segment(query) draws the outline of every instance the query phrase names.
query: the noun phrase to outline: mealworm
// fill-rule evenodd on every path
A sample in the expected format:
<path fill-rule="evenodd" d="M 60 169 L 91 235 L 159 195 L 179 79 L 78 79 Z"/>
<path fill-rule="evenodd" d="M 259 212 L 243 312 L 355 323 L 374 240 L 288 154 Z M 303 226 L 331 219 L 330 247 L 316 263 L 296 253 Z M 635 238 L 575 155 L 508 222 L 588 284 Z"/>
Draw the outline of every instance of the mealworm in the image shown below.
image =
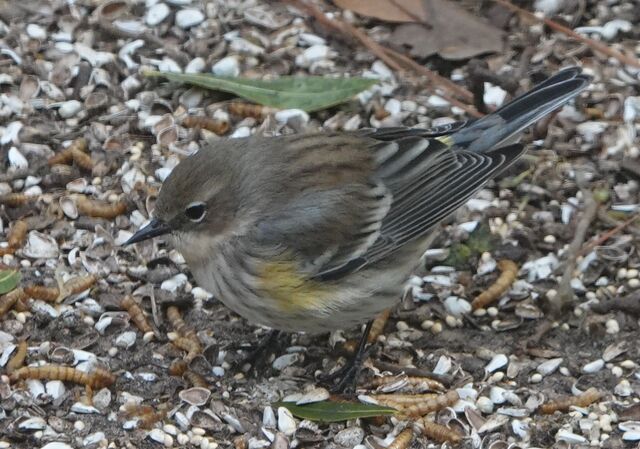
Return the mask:
<path fill-rule="evenodd" d="M 426 393 L 422 394 L 395 394 L 373 395 L 369 395 L 379 403 L 383 405 L 389 402 L 392 402 L 396 404 L 413 404 L 421 402 L 432 399 L 439 395 L 435 393 Z"/>
<path fill-rule="evenodd" d="M 375 342 L 382 333 L 390 315 L 391 311 L 389 308 L 378 315 L 374 320 L 371 326 L 370 332 L 367 339 L 367 343 L 371 344 Z"/>
<path fill-rule="evenodd" d="M 0 317 L 4 316 L 8 311 L 12 309 L 17 302 L 26 298 L 27 296 L 22 288 L 17 288 L 1 296 L 0 297 Z"/>
<path fill-rule="evenodd" d="M 143 333 L 152 332 L 152 328 L 149 323 L 142 309 L 131 295 L 126 295 L 120 302 L 120 306 L 126 310 L 129 314 L 131 320 Z"/>
<path fill-rule="evenodd" d="M 426 419 L 422 419 L 420 423 L 422 425 L 423 433 L 426 437 L 437 441 L 438 442 L 443 443 L 447 442 L 454 443 L 458 443 L 462 440 L 462 436 L 456 431 L 450 428 L 440 424 L 430 421 Z"/>
<path fill-rule="evenodd" d="M 5 205 L 9 207 L 17 207 L 25 205 L 28 203 L 37 199 L 37 197 L 32 195 L 28 195 L 21 193 L 7 193 L 9 194 L 0 195 L 0 205 Z"/>
<path fill-rule="evenodd" d="M 187 128 L 198 128 L 205 129 L 219 135 L 222 135 L 229 131 L 230 126 L 228 122 L 214 119 L 209 117 L 201 116 L 187 116 L 182 120 L 182 125 Z"/>
<path fill-rule="evenodd" d="M 427 415 L 429 413 L 443 409 L 454 404 L 459 400 L 459 396 L 456 390 L 451 390 L 444 394 L 428 399 L 421 403 L 412 403 L 414 404 L 388 402 L 388 406 L 398 409 L 403 415 L 415 417 Z"/>
<path fill-rule="evenodd" d="M 232 114 L 241 117 L 249 117 L 257 119 L 262 119 L 271 113 L 277 112 L 277 109 L 271 108 L 261 105 L 237 101 L 233 101 L 228 104 L 228 111 Z"/>
<path fill-rule="evenodd" d="M 168 371 L 170 375 L 175 376 L 180 376 L 180 377 L 186 372 L 188 368 L 188 363 L 183 360 L 174 360 L 170 365 Z"/>
<path fill-rule="evenodd" d="M 179 336 L 170 341 L 178 348 L 187 351 L 187 355 L 185 357 L 185 361 L 189 362 L 202 352 L 201 346 L 199 342 L 189 338 Z"/>
<path fill-rule="evenodd" d="M 10 247 L 15 249 L 20 247 L 23 243 L 27 234 L 28 226 L 27 222 L 23 220 L 18 220 L 13 223 L 8 235 L 7 241 Z"/>
<path fill-rule="evenodd" d="M 69 165 L 74 159 L 73 152 L 79 152 L 84 153 L 87 148 L 87 139 L 80 137 L 82 138 L 75 139 L 68 147 L 63 149 L 48 159 L 49 166 L 63 164 Z"/>
<path fill-rule="evenodd" d="M 67 295 L 71 295 L 83 292 L 93 286 L 97 280 L 95 275 L 89 274 L 91 275 L 78 276 L 70 279 L 66 281 L 63 285 L 63 289 Z"/>
<path fill-rule="evenodd" d="M 565 411 L 569 410 L 571 406 L 582 407 L 587 407 L 598 400 L 603 397 L 603 393 L 593 387 L 587 390 L 580 395 L 560 398 L 545 403 L 540 406 L 540 412 L 543 414 L 552 414 L 558 411 Z"/>
<path fill-rule="evenodd" d="M 414 435 L 412 428 L 408 427 L 398 434 L 395 438 L 387 447 L 387 449 L 407 449 L 411 443 L 413 439 Z"/>
<path fill-rule="evenodd" d="M 138 427 L 146 429 L 150 428 L 155 424 L 163 419 L 166 415 L 166 406 L 161 405 L 156 408 L 149 405 L 131 404 L 125 404 L 124 411 L 125 416 L 129 418 L 134 417 L 138 418 Z"/>
<path fill-rule="evenodd" d="M 90 372 L 81 371 L 72 367 L 54 364 L 48 364 L 35 367 L 22 367 L 10 374 L 10 380 L 14 382 L 27 379 L 54 380 L 68 381 L 98 389 L 112 385 L 115 381 L 115 376 L 110 372 L 104 369 L 96 368 Z"/>
<path fill-rule="evenodd" d="M 185 323 L 178 308 L 175 306 L 169 306 L 167 310 L 167 318 L 175 331 L 179 334 L 186 338 L 199 341 L 196 332 Z"/>
<path fill-rule="evenodd" d="M 7 362 L 6 366 L 6 370 L 9 374 L 22 367 L 27 354 L 27 342 L 23 340 L 18 345 L 15 353 L 11 359 Z"/>
<path fill-rule="evenodd" d="M 80 150 L 73 148 L 71 151 L 73 162 L 81 168 L 87 171 L 91 171 L 94 165 L 93 161 L 90 155 Z"/>
<path fill-rule="evenodd" d="M 128 207 L 126 203 L 122 201 L 113 204 L 94 201 L 84 196 L 76 196 L 76 204 L 80 213 L 92 217 L 111 219 L 124 214 L 128 211 Z"/>
<path fill-rule="evenodd" d="M 500 276 L 496 279 L 497 280 L 472 301 L 472 309 L 483 308 L 497 300 L 509 289 L 515 280 L 519 269 L 517 265 L 511 260 L 504 259 L 499 261 L 497 265 L 501 272 Z"/>
<path fill-rule="evenodd" d="M 203 376 L 191 370 L 186 370 L 183 374 L 183 378 L 195 387 L 198 387 L 208 389 L 209 387 L 208 383 Z"/>
<path fill-rule="evenodd" d="M 49 287 L 38 285 L 28 285 L 24 287 L 24 291 L 28 297 L 42 300 L 46 302 L 56 302 L 60 295 L 60 290 L 56 287 Z"/>

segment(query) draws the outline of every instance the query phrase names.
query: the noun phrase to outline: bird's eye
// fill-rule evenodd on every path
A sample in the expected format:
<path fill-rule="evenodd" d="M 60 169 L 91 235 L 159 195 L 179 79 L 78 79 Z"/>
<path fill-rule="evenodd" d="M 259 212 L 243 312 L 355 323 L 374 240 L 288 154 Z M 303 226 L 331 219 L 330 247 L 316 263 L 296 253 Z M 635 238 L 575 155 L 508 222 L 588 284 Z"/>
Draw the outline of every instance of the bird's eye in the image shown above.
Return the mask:
<path fill-rule="evenodd" d="M 206 213 L 206 204 L 199 202 L 195 202 L 190 204 L 189 204 L 185 210 L 185 214 L 188 219 L 194 222 L 200 222 L 205 217 Z"/>

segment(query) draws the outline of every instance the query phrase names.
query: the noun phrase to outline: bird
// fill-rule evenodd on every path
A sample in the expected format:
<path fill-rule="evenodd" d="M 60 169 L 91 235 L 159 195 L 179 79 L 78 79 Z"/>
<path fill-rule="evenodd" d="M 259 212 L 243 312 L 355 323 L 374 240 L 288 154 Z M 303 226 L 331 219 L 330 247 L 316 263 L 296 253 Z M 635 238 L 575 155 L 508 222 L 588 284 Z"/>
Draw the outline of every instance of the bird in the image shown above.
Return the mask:
<path fill-rule="evenodd" d="M 579 67 L 570 67 L 556 73 L 527 92 L 482 118 L 452 123 L 429 129 L 398 127 L 344 131 L 325 131 L 275 136 L 257 136 L 213 141 L 180 162 L 162 184 L 151 220 L 125 243 L 130 244 L 167 234 L 186 261 L 196 283 L 249 322 L 285 332 L 322 333 L 367 324 L 355 358 L 347 370 L 351 375 L 360 358 L 373 317 L 398 303 L 403 288 L 437 231 L 440 223 L 470 199 L 485 184 L 516 161 L 526 150 L 518 141 L 524 129 L 576 97 L 591 83 Z"/>

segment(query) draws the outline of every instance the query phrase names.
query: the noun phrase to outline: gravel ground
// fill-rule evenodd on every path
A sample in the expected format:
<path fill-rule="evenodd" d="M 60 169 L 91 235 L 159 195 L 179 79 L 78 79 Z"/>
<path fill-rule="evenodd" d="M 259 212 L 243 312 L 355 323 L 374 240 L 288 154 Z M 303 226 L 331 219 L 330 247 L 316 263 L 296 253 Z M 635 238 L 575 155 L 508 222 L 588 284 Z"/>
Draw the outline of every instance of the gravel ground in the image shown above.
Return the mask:
<path fill-rule="evenodd" d="M 119 245 L 146 221 L 163 180 L 182 157 L 198 150 L 205 140 L 269 133 L 400 125 L 427 127 L 466 117 L 438 94 L 437 87 L 413 76 L 402 77 L 358 45 L 329 36 L 297 10 L 277 3 L 239 0 L 93 1 L 29 1 L 0 3 L 0 161 L 0 241 L 19 241 L 15 246 L 0 243 L 0 268 L 20 270 L 25 296 L 0 318 L 0 448 L 128 448 L 185 447 L 189 448 L 386 447 L 411 422 L 400 417 L 322 424 L 293 418 L 287 410 L 269 405 L 281 399 L 312 401 L 329 397 L 316 377 L 344 363 L 358 329 L 316 338 L 297 334 L 274 348 L 258 369 L 241 361 L 268 331 L 245 322 L 195 285 L 181 255 L 160 240 L 123 248 Z M 412 390 L 409 376 L 431 375 L 460 398 L 428 417 L 464 436 L 456 446 L 479 448 L 552 447 L 640 447 L 640 350 L 638 346 L 640 301 L 637 210 L 639 199 L 640 72 L 542 25 L 525 23 L 495 4 L 465 5 L 506 31 L 508 47 L 503 53 L 468 62 L 429 58 L 428 67 L 463 86 L 475 85 L 478 63 L 495 76 L 481 96 L 487 105 L 497 105 L 563 67 L 578 64 L 595 78 L 589 91 L 524 137 L 532 149 L 524 159 L 476 196 L 445 225 L 404 297 L 372 347 L 360 384 L 360 399 L 370 401 L 376 389 L 366 384 L 386 373 L 400 375 L 381 388 L 385 393 Z M 351 74 L 379 79 L 378 84 L 346 104 L 308 115 L 300 111 L 235 110 L 230 96 L 142 77 L 144 69 L 203 72 L 225 75 Z M 574 29 L 580 28 L 614 48 L 640 57 L 637 1 L 565 1 L 521 5 L 542 10 Z M 76 368 L 79 372 L 50 372 L 41 380 L 10 381 L 10 362 L 26 340 L 28 367 L 52 363 Z M 471 301 L 498 279 L 505 258 L 518 266 L 496 301 L 471 311 Z M 386 40 L 391 26 L 330 7 L 335 15 L 364 28 L 375 40 Z M 577 397 L 590 388 L 598 389 L 596 402 L 567 404 L 563 410 L 543 415 L 540 405 L 558 398 Z M 90 402 L 81 381 L 98 368 L 113 372 L 114 382 L 106 387 L 96 384 Z M 190 127 L 186 116 L 213 117 L 211 130 Z M 418 429 L 411 447 L 441 446 Z M 24 222 L 27 228 L 25 240 L 9 235 Z M 144 311 L 126 311 L 125 297 L 132 298 Z M 177 309 L 186 326 L 166 318 Z M 80 277 L 88 284 L 74 288 L 67 281 Z M 575 230 L 587 225 L 584 239 Z"/>

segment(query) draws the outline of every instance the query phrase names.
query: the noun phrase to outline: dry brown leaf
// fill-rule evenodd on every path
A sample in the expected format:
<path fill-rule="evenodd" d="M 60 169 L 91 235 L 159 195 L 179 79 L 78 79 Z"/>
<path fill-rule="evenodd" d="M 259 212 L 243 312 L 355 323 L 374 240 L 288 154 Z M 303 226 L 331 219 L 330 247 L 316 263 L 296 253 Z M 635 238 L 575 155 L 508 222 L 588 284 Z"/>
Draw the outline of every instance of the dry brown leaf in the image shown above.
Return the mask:
<path fill-rule="evenodd" d="M 405 22 L 427 21 L 426 9 L 422 6 L 422 0 L 334 0 L 334 3 L 341 8 L 350 10 L 361 15 L 378 19 L 389 22 Z"/>
<path fill-rule="evenodd" d="M 412 56 L 424 58 L 437 53 L 444 59 L 455 60 L 466 59 L 485 53 L 501 52 L 503 48 L 503 32 L 463 9 L 449 0 L 422 0 L 430 19 L 428 25 L 413 23 L 407 23 L 397 27 L 390 38 L 390 42 L 396 45 L 409 47 Z"/>

